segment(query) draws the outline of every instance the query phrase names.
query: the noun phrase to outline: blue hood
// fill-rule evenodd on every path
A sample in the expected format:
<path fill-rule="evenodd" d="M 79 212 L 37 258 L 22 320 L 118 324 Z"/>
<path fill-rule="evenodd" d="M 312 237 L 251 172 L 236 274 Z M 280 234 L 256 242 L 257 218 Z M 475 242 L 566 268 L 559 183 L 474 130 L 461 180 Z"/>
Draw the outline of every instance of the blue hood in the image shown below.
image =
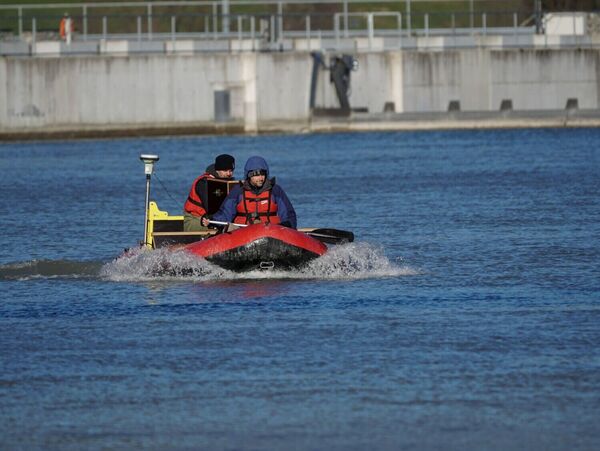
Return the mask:
<path fill-rule="evenodd" d="M 269 169 L 267 163 L 263 157 L 257 156 L 251 156 L 247 161 L 244 168 L 244 173 L 246 177 L 250 171 L 259 170 L 266 170 L 268 178 Z"/>

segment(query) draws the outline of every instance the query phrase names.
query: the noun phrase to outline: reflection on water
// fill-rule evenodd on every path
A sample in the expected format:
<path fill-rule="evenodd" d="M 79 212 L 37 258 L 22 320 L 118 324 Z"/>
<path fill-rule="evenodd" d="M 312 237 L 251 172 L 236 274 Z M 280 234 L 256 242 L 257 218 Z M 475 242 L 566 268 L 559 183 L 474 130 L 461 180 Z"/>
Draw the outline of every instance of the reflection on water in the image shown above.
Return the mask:
<path fill-rule="evenodd" d="M 276 279 L 272 280 L 267 279 L 257 280 L 249 280 L 241 279 L 239 280 L 225 280 L 206 282 L 194 285 L 192 289 L 193 298 L 199 302 L 234 302 L 280 296 L 287 294 L 291 290 L 291 285 L 287 282 Z"/>
<path fill-rule="evenodd" d="M 265 278 L 259 279 L 231 279 L 202 281 L 196 278 L 184 277 L 178 279 L 174 278 L 147 280 L 138 282 L 147 289 L 145 298 L 148 305 L 171 305 L 222 304 L 232 304 L 256 300 L 261 301 L 268 299 L 276 299 L 298 289 L 288 281 L 280 278 L 272 279 Z M 179 286 L 179 291 L 183 294 L 176 296 L 167 296 L 173 289 L 175 285 Z"/>

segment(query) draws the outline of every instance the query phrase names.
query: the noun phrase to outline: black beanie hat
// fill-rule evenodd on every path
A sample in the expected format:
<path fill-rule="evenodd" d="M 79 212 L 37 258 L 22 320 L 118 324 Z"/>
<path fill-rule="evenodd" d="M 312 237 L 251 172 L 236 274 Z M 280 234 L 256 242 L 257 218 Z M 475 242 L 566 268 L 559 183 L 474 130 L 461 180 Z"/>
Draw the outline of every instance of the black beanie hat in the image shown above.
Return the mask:
<path fill-rule="evenodd" d="M 235 159 L 231 155 L 225 154 L 221 154 L 216 157 L 214 166 L 215 170 L 220 170 L 218 171 L 227 170 L 233 170 L 235 167 Z"/>

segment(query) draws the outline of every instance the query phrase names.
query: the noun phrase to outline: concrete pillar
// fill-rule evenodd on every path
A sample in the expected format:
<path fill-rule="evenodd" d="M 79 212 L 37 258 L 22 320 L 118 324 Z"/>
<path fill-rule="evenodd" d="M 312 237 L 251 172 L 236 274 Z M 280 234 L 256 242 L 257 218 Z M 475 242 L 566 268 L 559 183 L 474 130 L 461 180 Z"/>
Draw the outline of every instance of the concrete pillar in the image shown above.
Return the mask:
<path fill-rule="evenodd" d="M 492 98 L 492 90 L 490 50 L 480 48 L 480 49 L 468 51 L 458 51 L 460 66 L 460 96 L 462 109 L 466 111 L 470 110 L 487 111 L 497 110 L 498 105 L 493 105 Z"/>
<path fill-rule="evenodd" d="M 387 63 L 390 71 L 390 85 L 389 90 L 391 98 L 388 100 L 394 102 L 395 112 L 399 113 L 404 112 L 404 92 L 403 85 L 404 87 L 402 60 L 402 52 L 400 51 L 388 53 L 387 57 L 388 61 Z"/>

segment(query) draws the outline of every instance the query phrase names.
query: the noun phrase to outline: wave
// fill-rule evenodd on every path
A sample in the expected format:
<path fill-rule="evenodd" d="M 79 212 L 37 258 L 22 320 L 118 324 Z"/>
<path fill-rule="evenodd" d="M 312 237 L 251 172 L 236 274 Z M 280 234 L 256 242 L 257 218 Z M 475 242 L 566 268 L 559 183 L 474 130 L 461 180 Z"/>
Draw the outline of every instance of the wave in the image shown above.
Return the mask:
<path fill-rule="evenodd" d="M 319 279 L 323 280 L 358 279 L 405 276 L 418 274 L 418 271 L 406 265 L 393 263 L 385 256 L 382 248 L 365 243 L 352 243 L 331 248 L 325 255 L 312 261 L 305 267 L 293 270 L 258 270 L 241 273 L 226 270 L 194 256 L 182 250 L 161 249 L 150 251 L 143 249 L 136 249 L 103 266 L 101 270 L 101 277 L 113 281 L 180 280 L 245 280 L 268 279 Z"/>
<path fill-rule="evenodd" d="M 77 278 L 102 280 L 118 282 L 161 281 L 197 281 L 279 279 L 345 280 L 404 276 L 420 274 L 417 270 L 400 262 L 393 263 L 386 257 L 382 248 L 366 243 L 352 243 L 333 247 L 323 256 L 312 261 L 305 267 L 294 270 L 259 270 L 239 273 L 226 270 L 181 250 L 159 249 L 150 251 L 144 248 L 136 248 L 109 262 L 99 261 L 38 260 L 0 265 L 0 280 L 27 280 L 43 278 Z"/>

